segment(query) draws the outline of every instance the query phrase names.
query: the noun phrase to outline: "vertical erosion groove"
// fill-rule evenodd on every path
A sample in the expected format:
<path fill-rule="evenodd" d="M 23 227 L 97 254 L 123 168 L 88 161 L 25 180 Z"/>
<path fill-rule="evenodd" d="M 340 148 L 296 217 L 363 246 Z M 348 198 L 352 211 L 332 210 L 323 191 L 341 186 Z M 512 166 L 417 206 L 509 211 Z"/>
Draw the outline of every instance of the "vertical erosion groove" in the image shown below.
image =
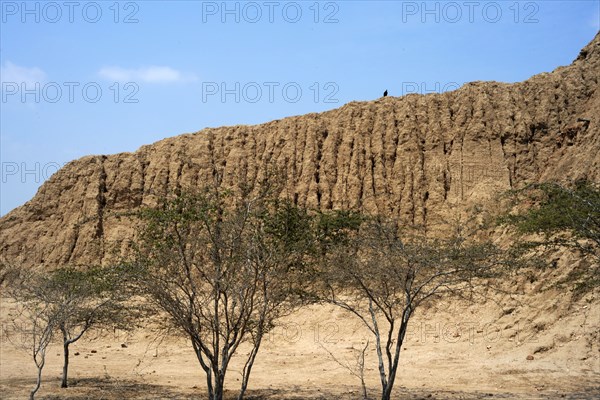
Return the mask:
<path fill-rule="evenodd" d="M 106 156 L 100 156 L 99 159 L 100 166 L 99 169 L 98 188 L 98 192 L 96 197 L 97 203 L 97 220 L 95 232 L 95 238 L 102 238 L 104 234 L 104 212 L 106 205 L 107 181 L 107 174 L 105 168 L 105 164 Z"/>

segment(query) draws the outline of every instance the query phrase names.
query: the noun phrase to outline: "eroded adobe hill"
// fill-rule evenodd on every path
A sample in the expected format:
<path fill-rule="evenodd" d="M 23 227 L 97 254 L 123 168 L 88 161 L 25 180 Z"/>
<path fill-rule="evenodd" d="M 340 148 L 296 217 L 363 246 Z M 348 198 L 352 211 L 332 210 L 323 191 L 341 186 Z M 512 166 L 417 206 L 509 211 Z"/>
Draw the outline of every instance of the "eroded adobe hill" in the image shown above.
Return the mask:
<path fill-rule="evenodd" d="M 302 205 L 323 208 L 357 207 L 369 212 L 382 212 L 405 220 L 430 223 L 447 215 L 451 207 L 476 201 L 485 203 L 495 192 L 536 180 L 588 178 L 600 182 L 600 95 L 597 90 L 600 67 L 600 33 L 579 55 L 571 65 L 537 75 L 522 83 L 473 82 L 455 91 L 442 94 L 410 95 L 399 98 L 388 97 L 369 102 L 352 102 L 332 111 L 282 119 L 261 125 L 225 127 L 172 137 L 141 148 L 134 153 L 85 157 L 68 164 L 47 181 L 32 200 L 0 219 L 0 253 L 9 259 L 27 264 L 57 265 L 101 262 L 108 258 L 108 249 L 135 236 L 135 224 L 123 213 L 141 206 L 155 204 L 157 198 L 179 187 L 200 186 L 211 180 L 215 173 L 222 174 L 225 185 L 233 185 L 240 179 L 258 183 L 273 166 L 285 171 L 287 179 L 286 193 Z"/>

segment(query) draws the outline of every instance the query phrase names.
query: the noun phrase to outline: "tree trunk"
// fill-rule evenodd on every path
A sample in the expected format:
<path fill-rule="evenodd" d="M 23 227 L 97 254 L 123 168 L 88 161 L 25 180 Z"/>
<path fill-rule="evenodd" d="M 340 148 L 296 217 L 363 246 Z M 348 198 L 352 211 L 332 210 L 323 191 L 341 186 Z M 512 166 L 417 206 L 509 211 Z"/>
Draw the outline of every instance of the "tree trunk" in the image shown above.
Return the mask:
<path fill-rule="evenodd" d="M 373 307 L 373 303 L 371 299 L 369 299 L 369 312 L 373 324 L 373 328 L 372 330 L 375 336 L 376 340 L 376 349 L 378 358 L 378 362 L 379 372 L 382 388 L 382 393 L 385 393 L 386 389 L 388 385 L 388 381 L 386 375 L 382 349 L 381 336 L 377 322 L 375 311 Z"/>
<path fill-rule="evenodd" d="M 221 374 L 216 374 L 214 382 L 214 386 L 213 399 L 211 400 L 223 400 L 224 390 L 224 376 Z"/>
<path fill-rule="evenodd" d="M 59 326 L 63 336 L 63 355 L 64 359 L 61 386 L 61 388 L 68 388 L 68 375 L 69 353 L 69 346 L 70 344 L 66 329 L 63 325 Z"/>
<path fill-rule="evenodd" d="M 368 393 L 366 384 L 365 380 L 365 376 L 364 372 L 365 368 L 365 354 L 369 346 L 369 342 L 368 340 L 364 348 L 362 349 L 359 360 L 359 370 L 361 385 L 363 396 L 363 400 L 368 400 Z"/>
<path fill-rule="evenodd" d="M 382 393 L 382 400 L 389 400 L 391 399 L 392 385 L 388 383 L 388 384 L 384 389 Z"/>
<path fill-rule="evenodd" d="M 68 386 L 68 376 L 69 354 L 69 342 L 65 341 L 63 345 L 63 350 L 64 360 L 62 377 L 61 388 L 67 388 Z"/>
<path fill-rule="evenodd" d="M 29 399 L 32 400 L 36 399 L 35 398 L 35 395 L 39 389 L 41 385 L 41 380 L 42 370 L 44 365 L 42 362 L 41 366 L 38 366 L 38 370 L 36 386 L 34 387 L 30 393 Z"/>
<path fill-rule="evenodd" d="M 207 377 L 207 384 L 208 396 L 210 400 L 214 399 L 214 391 L 212 382 L 211 373 L 209 372 L 206 373 Z"/>
<path fill-rule="evenodd" d="M 399 358 L 402 347 L 404 341 L 409 320 L 412 314 L 412 309 L 408 306 L 404 311 L 395 345 L 395 353 L 393 361 L 391 365 L 390 371 L 388 371 L 388 378 L 387 383 L 384 388 L 382 395 L 382 400 L 389 400 L 391 397 L 392 390 L 395 382 L 397 370 L 399 362 Z"/>
<path fill-rule="evenodd" d="M 262 334 L 260 334 L 255 343 L 251 352 L 244 368 L 242 380 L 242 384 L 240 390 L 237 400 L 243 400 L 247 388 L 250 375 L 254 362 L 256 356 L 259 350 L 262 340 Z"/>
<path fill-rule="evenodd" d="M 197 338 L 192 335 L 190 337 L 195 353 L 200 364 L 206 375 L 208 398 L 211 400 L 214 398 L 213 388 L 212 371 L 212 360 L 210 365 L 205 362 L 202 353 L 201 349 L 197 342 Z"/>

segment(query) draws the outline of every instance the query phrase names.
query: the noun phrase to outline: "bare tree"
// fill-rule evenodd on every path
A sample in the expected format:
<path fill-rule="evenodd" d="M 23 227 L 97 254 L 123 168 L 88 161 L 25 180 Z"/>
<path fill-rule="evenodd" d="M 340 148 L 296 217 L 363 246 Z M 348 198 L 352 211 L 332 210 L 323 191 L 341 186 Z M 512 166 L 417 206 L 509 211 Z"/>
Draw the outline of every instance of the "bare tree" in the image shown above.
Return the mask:
<path fill-rule="evenodd" d="M 323 273 L 322 299 L 340 307 L 357 317 L 373 335 L 377 354 L 382 400 L 390 400 L 397 374 L 400 356 L 410 319 L 421 305 L 449 294 L 463 296 L 471 294 L 477 278 L 492 278 L 511 265 L 509 255 L 489 242 L 465 238 L 460 231 L 444 239 L 436 239 L 417 234 L 409 234 L 398 229 L 394 223 L 376 218 L 365 220 L 357 233 L 329 253 Z"/>
<path fill-rule="evenodd" d="M 41 386 L 43 369 L 45 365 L 47 349 L 53 339 L 63 311 L 44 301 L 40 301 L 40 295 L 45 292 L 37 290 L 42 282 L 39 274 L 29 270 L 19 269 L 3 261 L 2 269 L 5 273 L 5 289 L 4 294 L 15 301 L 15 311 L 10 313 L 12 322 L 7 328 L 7 339 L 31 355 L 37 370 L 36 383 L 30 393 L 29 399 L 33 400 Z"/>
<path fill-rule="evenodd" d="M 346 359 L 343 359 L 336 355 L 323 344 L 319 343 L 322 348 L 329 354 L 330 358 L 343 368 L 347 370 L 350 374 L 360 380 L 363 400 L 369 400 L 368 391 L 365 380 L 365 358 L 370 342 L 367 340 L 364 346 L 358 349 L 352 348 L 354 357 L 354 360 L 350 361 Z"/>
<path fill-rule="evenodd" d="M 30 270 L 22 268 L 11 274 L 7 287 L 7 294 L 16 301 L 20 309 L 19 316 L 13 324 L 22 339 L 34 349 L 33 357 L 38 370 L 38 382 L 34 394 L 38 390 L 41 383 L 41 373 L 44 366 L 46 348 L 59 331 L 62 337 L 63 353 L 63 368 L 61 387 L 68 388 L 69 346 L 77 341 L 88 331 L 110 325 L 126 328 L 131 326 L 128 312 L 136 308 L 129 305 L 126 310 L 123 304 L 128 298 L 127 292 L 124 288 L 124 275 L 118 269 L 97 267 L 85 269 L 66 267 L 50 271 Z"/>
<path fill-rule="evenodd" d="M 108 326 L 117 327 L 128 330 L 133 327 L 133 321 L 139 310 L 133 303 L 124 304 L 130 299 L 129 293 L 126 289 L 125 274 L 117 267 L 103 268 L 95 267 L 90 269 L 63 268 L 53 272 L 47 300 L 63 310 L 58 326 L 62 336 L 63 354 L 63 369 L 61 387 L 68 388 L 69 346 L 81 339 L 83 335 L 91 330 Z"/>
<path fill-rule="evenodd" d="M 135 264 L 139 269 L 139 282 L 143 291 L 157 307 L 170 317 L 166 325 L 189 338 L 199 363 L 205 373 L 208 395 L 211 400 L 222 400 L 226 375 L 230 362 L 243 343 L 249 344 L 250 350 L 245 359 L 238 399 L 242 399 L 246 390 L 253 365 L 264 336 L 274 325 L 278 318 L 292 311 L 301 302 L 299 284 L 309 240 L 303 228 L 309 221 L 307 214 L 287 203 L 270 200 L 264 192 L 252 198 L 242 193 L 236 196 L 218 187 L 194 193 L 183 193 L 165 201 L 160 208 L 145 210 L 141 215 L 144 226 Z"/>
<path fill-rule="evenodd" d="M 54 329 L 57 323 L 57 316 L 55 311 L 44 305 L 37 303 L 25 303 L 18 306 L 17 314 L 12 319 L 11 331 L 7 332 L 9 340 L 26 351 L 31 354 L 33 360 L 37 370 L 36 383 L 30 392 L 29 399 L 33 400 L 36 394 L 40 389 L 42 381 L 42 373 L 45 363 L 46 351 L 53 338 Z"/>

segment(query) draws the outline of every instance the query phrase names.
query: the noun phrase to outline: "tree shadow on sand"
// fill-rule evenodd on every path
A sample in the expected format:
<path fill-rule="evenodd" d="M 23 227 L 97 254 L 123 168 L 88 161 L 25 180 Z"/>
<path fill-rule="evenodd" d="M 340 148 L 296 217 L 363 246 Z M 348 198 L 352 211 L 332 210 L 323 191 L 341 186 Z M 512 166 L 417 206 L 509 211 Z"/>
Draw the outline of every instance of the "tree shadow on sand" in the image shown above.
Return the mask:
<path fill-rule="evenodd" d="M 205 398 L 206 395 L 202 388 L 178 388 L 173 386 L 159 385 L 129 380 L 118 380 L 110 378 L 82 378 L 73 380 L 70 389 L 60 389 L 54 380 L 45 381 L 37 398 L 41 400 L 120 400 L 125 399 L 142 400 L 188 400 Z M 594 398 L 600 398 L 600 386 L 592 386 L 568 393 L 550 390 L 543 391 L 534 395 L 519 393 L 468 392 L 447 390 L 442 391 L 438 390 L 398 388 L 393 398 L 406 400 L 461 399 L 467 400 L 492 399 L 557 399 L 580 400 Z M 340 387 L 335 390 L 291 386 L 285 389 L 265 389 L 248 391 L 245 400 L 361 400 L 360 389 L 347 386 Z M 19 398 L 23 388 L 27 388 L 31 380 L 20 379 L 9 382 L 3 382 L 2 389 L 7 399 Z M 225 395 L 225 400 L 235 400 L 238 392 L 228 391 Z M 373 390 L 371 395 L 372 400 L 378 398 L 377 393 Z M 22 390 L 13 391 L 17 386 Z"/>

